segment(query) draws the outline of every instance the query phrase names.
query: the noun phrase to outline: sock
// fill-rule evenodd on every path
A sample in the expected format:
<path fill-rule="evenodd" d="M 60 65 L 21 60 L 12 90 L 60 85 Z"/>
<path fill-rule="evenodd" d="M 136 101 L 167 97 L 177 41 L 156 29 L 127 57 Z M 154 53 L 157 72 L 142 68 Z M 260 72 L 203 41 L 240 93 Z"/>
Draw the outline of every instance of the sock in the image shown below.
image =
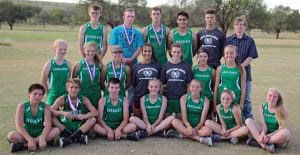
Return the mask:
<path fill-rule="evenodd" d="M 70 136 L 72 137 L 70 137 L 73 142 L 77 139 L 80 138 L 83 133 L 80 129 L 78 130 L 72 135 Z"/>
<path fill-rule="evenodd" d="M 71 133 L 66 127 L 61 133 L 60 136 L 63 137 L 68 137 L 72 135 L 72 131 Z"/>

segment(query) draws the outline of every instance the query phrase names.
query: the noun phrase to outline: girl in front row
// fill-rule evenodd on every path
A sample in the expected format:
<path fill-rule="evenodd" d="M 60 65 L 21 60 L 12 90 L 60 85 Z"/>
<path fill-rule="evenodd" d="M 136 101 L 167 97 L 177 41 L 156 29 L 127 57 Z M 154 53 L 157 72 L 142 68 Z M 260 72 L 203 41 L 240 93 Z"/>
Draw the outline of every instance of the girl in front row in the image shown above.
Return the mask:
<path fill-rule="evenodd" d="M 279 147 L 286 147 L 290 139 L 290 131 L 286 128 L 287 124 L 286 125 L 287 117 L 287 112 L 283 105 L 283 100 L 281 94 L 274 88 L 270 88 L 266 96 L 267 102 L 263 103 L 259 108 L 261 119 L 261 125 L 256 122 L 253 119 L 249 118 L 246 120 L 246 124 L 255 140 L 251 139 L 247 139 L 247 144 L 251 146 L 260 146 L 264 149 L 272 153 L 275 153 L 275 145 Z"/>
<path fill-rule="evenodd" d="M 239 106 L 233 101 L 235 97 L 232 91 L 228 89 L 225 89 L 221 94 L 221 104 L 219 104 L 216 108 L 218 116 L 220 120 L 221 124 L 219 124 L 211 120 L 206 120 L 205 125 L 212 129 L 213 132 L 216 133 L 211 136 L 212 140 L 214 141 L 231 140 L 229 141 L 233 144 L 237 144 L 239 142 L 239 138 L 243 138 L 246 137 L 249 131 L 247 127 L 242 125 L 243 120 L 241 110 Z"/>
<path fill-rule="evenodd" d="M 141 138 L 145 137 L 143 136 L 149 136 L 158 133 L 158 135 L 166 136 L 165 129 L 169 128 L 171 125 L 171 123 L 174 118 L 173 116 L 168 116 L 167 118 L 163 119 L 167 106 L 167 99 L 165 96 L 158 94 L 161 89 L 161 84 L 159 80 L 155 79 L 151 80 L 149 80 L 148 86 L 149 94 L 144 95 L 140 100 L 140 106 L 142 114 L 143 120 L 135 116 L 131 116 L 130 118 L 130 122 L 136 124 L 136 125 L 139 129 L 146 130 L 146 135 L 142 134 Z M 139 132 L 142 133 L 144 132 Z"/>
<path fill-rule="evenodd" d="M 52 128 L 51 119 L 51 112 L 49 106 L 42 101 L 43 95 L 44 97 L 45 90 L 43 86 L 39 84 L 32 84 L 28 90 L 29 99 L 24 102 L 19 104 L 17 107 L 15 121 L 16 119 L 16 130 L 9 133 L 7 137 L 8 141 L 11 142 L 11 152 L 16 152 L 28 148 L 28 150 L 33 151 L 37 150 L 37 146 L 42 150 L 46 149 L 47 143 L 52 140 L 60 134 L 60 130 L 56 127 Z"/>

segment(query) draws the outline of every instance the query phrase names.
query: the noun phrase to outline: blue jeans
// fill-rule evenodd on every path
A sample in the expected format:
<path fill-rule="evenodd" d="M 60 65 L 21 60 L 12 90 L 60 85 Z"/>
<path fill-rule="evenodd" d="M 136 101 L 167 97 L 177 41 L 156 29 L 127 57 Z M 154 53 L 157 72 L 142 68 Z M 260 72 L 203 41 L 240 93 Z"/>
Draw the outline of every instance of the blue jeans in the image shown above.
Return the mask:
<path fill-rule="evenodd" d="M 244 105 L 242 111 L 243 115 L 245 118 L 245 119 L 249 118 L 253 118 L 252 107 L 251 98 L 251 94 L 252 82 L 250 81 L 246 81 L 246 93 Z"/>

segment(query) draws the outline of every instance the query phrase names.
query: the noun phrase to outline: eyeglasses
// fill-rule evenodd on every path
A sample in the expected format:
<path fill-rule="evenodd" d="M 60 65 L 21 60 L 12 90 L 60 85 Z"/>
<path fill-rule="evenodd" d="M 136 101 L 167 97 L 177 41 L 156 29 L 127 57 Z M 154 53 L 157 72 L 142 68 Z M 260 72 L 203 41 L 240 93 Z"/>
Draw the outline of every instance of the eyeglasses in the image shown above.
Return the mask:
<path fill-rule="evenodd" d="M 91 12 L 92 15 L 99 15 L 101 13 L 99 12 Z"/>
<path fill-rule="evenodd" d="M 244 23 L 238 23 L 240 24 L 235 24 L 233 25 L 240 26 L 246 26 L 246 24 Z"/>

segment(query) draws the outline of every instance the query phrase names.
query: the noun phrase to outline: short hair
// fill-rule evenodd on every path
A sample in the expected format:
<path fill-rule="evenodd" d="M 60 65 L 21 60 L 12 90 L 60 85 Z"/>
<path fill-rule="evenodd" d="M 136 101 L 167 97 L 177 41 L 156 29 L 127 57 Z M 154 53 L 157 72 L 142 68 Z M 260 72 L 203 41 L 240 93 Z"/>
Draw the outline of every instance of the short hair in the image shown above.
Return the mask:
<path fill-rule="evenodd" d="M 182 45 L 178 43 L 175 43 L 171 45 L 171 50 L 169 51 L 169 55 L 172 57 L 171 53 L 173 48 L 175 47 L 180 48 L 182 53 L 183 53 L 183 46 Z M 183 56 L 182 54 L 181 58 L 181 60 Z"/>
<path fill-rule="evenodd" d="M 29 94 L 33 92 L 33 91 L 39 89 L 37 90 L 42 90 L 43 96 L 45 93 L 45 88 L 43 87 L 44 86 L 38 83 L 33 83 L 35 84 L 31 84 L 28 89 L 28 92 Z"/>
<path fill-rule="evenodd" d="M 135 10 L 132 8 L 128 8 L 124 10 L 123 14 L 124 16 L 126 12 L 134 12 L 135 14 Z"/>
<path fill-rule="evenodd" d="M 100 11 L 101 14 L 102 12 L 102 7 L 100 5 L 96 4 L 90 4 L 88 8 L 88 12 L 90 12 L 91 8 L 92 9 L 96 11 Z"/>
<path fill-rule="evenodd" d="M 240 22 L 244 22 L 244 23 L 247 28 L 248 23 L 247 25 L 246 17 L 244 15 L 242 16 L 236 17 L 234 21 L 234 25 Z"/>
<path fill-rule="evenodd" d="M 117 85 L 121 86 L 121 81 L 117 78 L 111 78 L 108 82 L 108 86 L 109 88 L 110 84 L 119 84 Z"/>
<path fill-rule="evenodd" d="M 161 14 L 162 12 L 162 11 L 160 7 L 152 7 L 150 10 L 150 16 L 152 13 L 152 11 L 160 11 Z"/>
<path fill-rule="evenodd" d="M 216 14 L 216 10 L 214 9 L 210 9 L 206 10 L 205 14 Z"/>
<path fill-rule="evenodd" d="M 66 83 L 66 88 L 71 84 L 78 84 L 79 88 L 81 88 L 82 84 L 81 86 L 81 82 L 80 79 L 76 78 L 69 78 Z"/>
<path fill-rule="evenodd" d="M 177 19 L 179 16 L 185 16 L 187 19 L 188 21 L 189 17 L 188 13 L 184 11 L 180 11 L 177 15 Z"/>
<path fill-rule="evenodd" d="M 68 43 L 66 41 L 62 39 L 56 39 L 53 43 L 53 48 L 55 49 L 59 44 L 63 44 L 67 45 L 68 48 Z"/>

